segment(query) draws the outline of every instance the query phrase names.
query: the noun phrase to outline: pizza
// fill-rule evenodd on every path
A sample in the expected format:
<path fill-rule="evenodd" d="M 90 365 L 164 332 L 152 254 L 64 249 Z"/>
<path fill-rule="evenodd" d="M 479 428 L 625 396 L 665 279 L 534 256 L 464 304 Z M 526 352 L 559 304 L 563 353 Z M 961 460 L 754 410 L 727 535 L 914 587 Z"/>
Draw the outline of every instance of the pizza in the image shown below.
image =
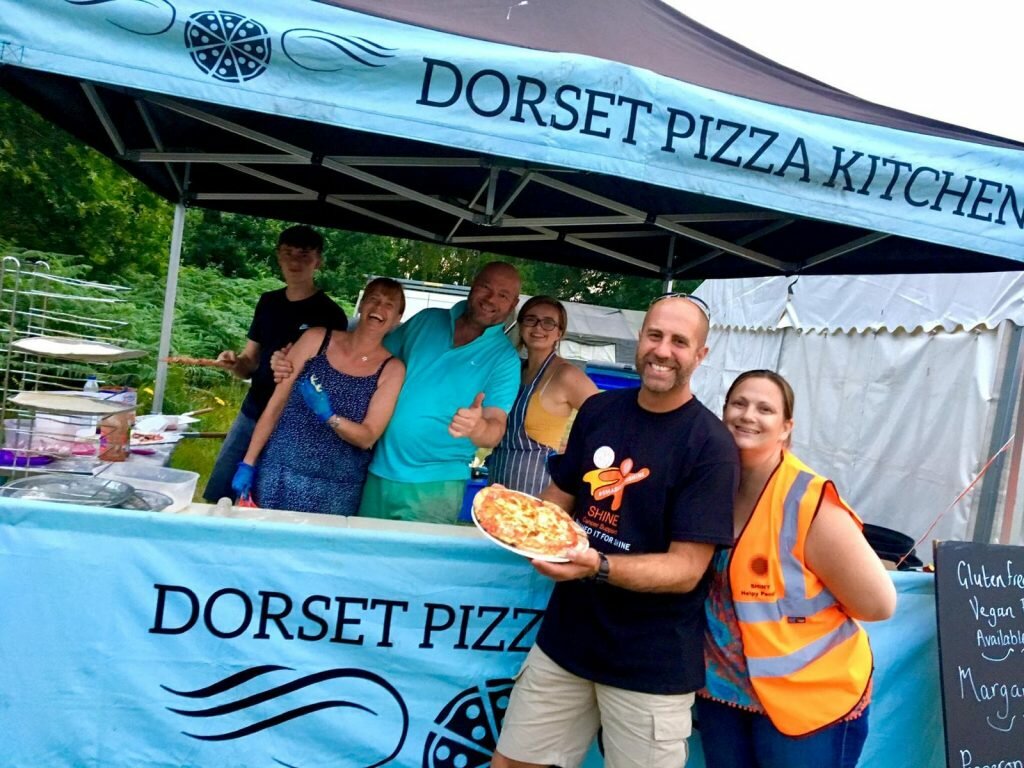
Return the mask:
<path fill-rule="evenodd" d="M 480 490 L 474 498 L 473 507 L 474 518 L 478 526 L 490 536 L 524 554 L 563 559 L 569 552 L 579 552 L 585 550 L 589 544 L 586 534 L 561 507 L 553 503 L 495 484 Z"/>

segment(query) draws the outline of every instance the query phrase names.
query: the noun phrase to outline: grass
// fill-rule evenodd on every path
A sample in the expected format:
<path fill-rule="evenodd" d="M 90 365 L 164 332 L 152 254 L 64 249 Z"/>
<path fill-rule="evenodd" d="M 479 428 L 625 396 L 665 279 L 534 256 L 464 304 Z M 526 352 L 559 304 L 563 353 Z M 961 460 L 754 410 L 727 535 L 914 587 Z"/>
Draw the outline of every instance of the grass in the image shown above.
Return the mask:
<path fill-rule="evenodd" d="M 201 403 L 193 408 L 214 407 L 214 411 L 198 416 L 200 421 L 191 427 L 192 431 L 213 432 L 226 432 L 236 416 L 248 389 L 247 383 L 231 380 L 194 393 L 196 401 Z M 202 494 L 223 441 L 215 438 L 185 438 L 178 443 L 172 455 L 170 466 L 174 468 L 194 471 L 200 474 L 193 500 L 205 504 Z"/>

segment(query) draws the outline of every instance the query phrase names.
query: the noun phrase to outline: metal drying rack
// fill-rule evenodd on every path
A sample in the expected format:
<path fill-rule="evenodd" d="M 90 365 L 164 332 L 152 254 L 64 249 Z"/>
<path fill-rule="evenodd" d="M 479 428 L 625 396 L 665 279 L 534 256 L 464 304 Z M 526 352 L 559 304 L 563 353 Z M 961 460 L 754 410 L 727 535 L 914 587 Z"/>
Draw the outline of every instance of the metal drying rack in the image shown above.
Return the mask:
<path fill-rule="evenodd" d="M 97 458 L 76 457 L 33 466 L 33 458 L 53 455 L 55 451 L 44 448 L 55 439 L 69 440 L 66 434 L 51 434 L 37 428 L 36 414 L 47 411 L 19 406 L 11 401 L 18 392 L 57 391 L 73 392 L 80 389 L 82 379 L 113 363 L 100 360 L 82 360 L 13 348 L 16 341 L 38 337 L 98 343 L 121 346 L 120 332 L 129 324 L 125 321 L 101 316 L 115 305 L 127 302 L 127 287 L 84 280 L 52 273 L 49 263 L 39 260 L 26 263 L 11 254 L 0 257 L 0 424 L 4 426 L 6 460 L 0 468 L 0 475 L 22 475 L 34 472 L 67 472 L 91 475 L 102 462 Z"/>

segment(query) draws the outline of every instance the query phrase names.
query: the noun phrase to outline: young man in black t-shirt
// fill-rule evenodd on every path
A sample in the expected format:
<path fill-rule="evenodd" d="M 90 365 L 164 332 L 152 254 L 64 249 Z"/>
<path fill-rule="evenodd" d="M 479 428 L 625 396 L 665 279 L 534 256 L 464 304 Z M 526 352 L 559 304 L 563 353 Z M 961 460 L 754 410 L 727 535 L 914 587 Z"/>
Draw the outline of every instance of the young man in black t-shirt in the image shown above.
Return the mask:
<path fill-rule="evenodd" d="M 570 512 L 588 533 L 590 548 L 563 564 L 533 561 L 537 571 L 557 581 L 535 644 L 517 680 L 492 765 L 496 768 L 557 765 L 566 768 L 580 765 L 599 727 L 603 727 L 606 766 L 681 767 L 685 762 L 693 694 L 704 682 L 702 640 L 708 565 L 716 548 L 733 542 L 733 502 L 740 471 L 735 443 L 718 418 L 692 396 L 689 377 L 707 354 L 708 311 L 701 300 L 676 294 L 654 301 L 645 318 L 636 352 L 641 389 L 606 392 L 590 398 L 579 411 L 564 455 L 551 462 L 552 483 L 542 495 Z"/>
<path fill-rule="evenodd" d="M 238 464 L 244 457 L 255 426 L 275 387 L 270 362 L 273 353 L 295 342 L 305 329 L 317 326 L 346 331 L 348 322 L 344 311 L 314 284 L 314 274 L 322 263 L 323 237 L 310 227 L 299 225 L 286 229 L 280 234 L 276 252 L 285 288 L 265 293 L 260 297 L 251 323 L 245 348 L 240 354 L 225 349 L 217 358 L 221 365 L 239 378 L 251 378 L 251 387 L 219 453 L 203 496 L 213 504 L 222 497 L 236 498 L 230 482 Z"/>

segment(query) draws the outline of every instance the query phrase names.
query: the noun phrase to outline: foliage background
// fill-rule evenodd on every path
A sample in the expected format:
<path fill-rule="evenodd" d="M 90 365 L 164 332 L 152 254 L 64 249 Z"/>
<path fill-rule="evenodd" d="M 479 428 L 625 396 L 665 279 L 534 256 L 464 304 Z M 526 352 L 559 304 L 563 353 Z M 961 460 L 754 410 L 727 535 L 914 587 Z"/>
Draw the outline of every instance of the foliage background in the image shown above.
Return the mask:
<path fill-rule="evenodd" d="M 148 412 L 156 363 L 173 208 L 113 162 L 46 122 L 43 118 L 0 90 L 0 253 L 12 253 L 24 260 L 44 258 L 56 273 L 132 287 L 130 302 L 107 310 L 126 323 L 120 343 L 155 353 L 139 361 L 119 364 L 102 373 L 105 380 L 139 388 L 141 413 Z M 276 239 L 285 222 L 191 208 L 187 213 L 171 354 L 214 358 L 222 349 L 241 349 L 257 299 L 262 292 L 280 287 L 274 253 Z M 466 285 L 480 266 L 495 257 L 486 253 L 346 231 L 325 231 L 325 262 L 317 282 L 349 311 L 368 274 L 383 275 Z M 566 300 L 642 310 L 660 290 L 660 281 L 509 258 L 521 270 L 524 294 L 549 293 Z M 172 367 L 162 410 L 170 414 L 212 405 L 218 409 L 202 421 L 204 430 L 226 429 L 245 391 L 245 383 L 230 381 L 222 371 Z M 207 441 L 184 441 L 175 453 L 175 463 L 205 471 L 219 444 Z"/>

